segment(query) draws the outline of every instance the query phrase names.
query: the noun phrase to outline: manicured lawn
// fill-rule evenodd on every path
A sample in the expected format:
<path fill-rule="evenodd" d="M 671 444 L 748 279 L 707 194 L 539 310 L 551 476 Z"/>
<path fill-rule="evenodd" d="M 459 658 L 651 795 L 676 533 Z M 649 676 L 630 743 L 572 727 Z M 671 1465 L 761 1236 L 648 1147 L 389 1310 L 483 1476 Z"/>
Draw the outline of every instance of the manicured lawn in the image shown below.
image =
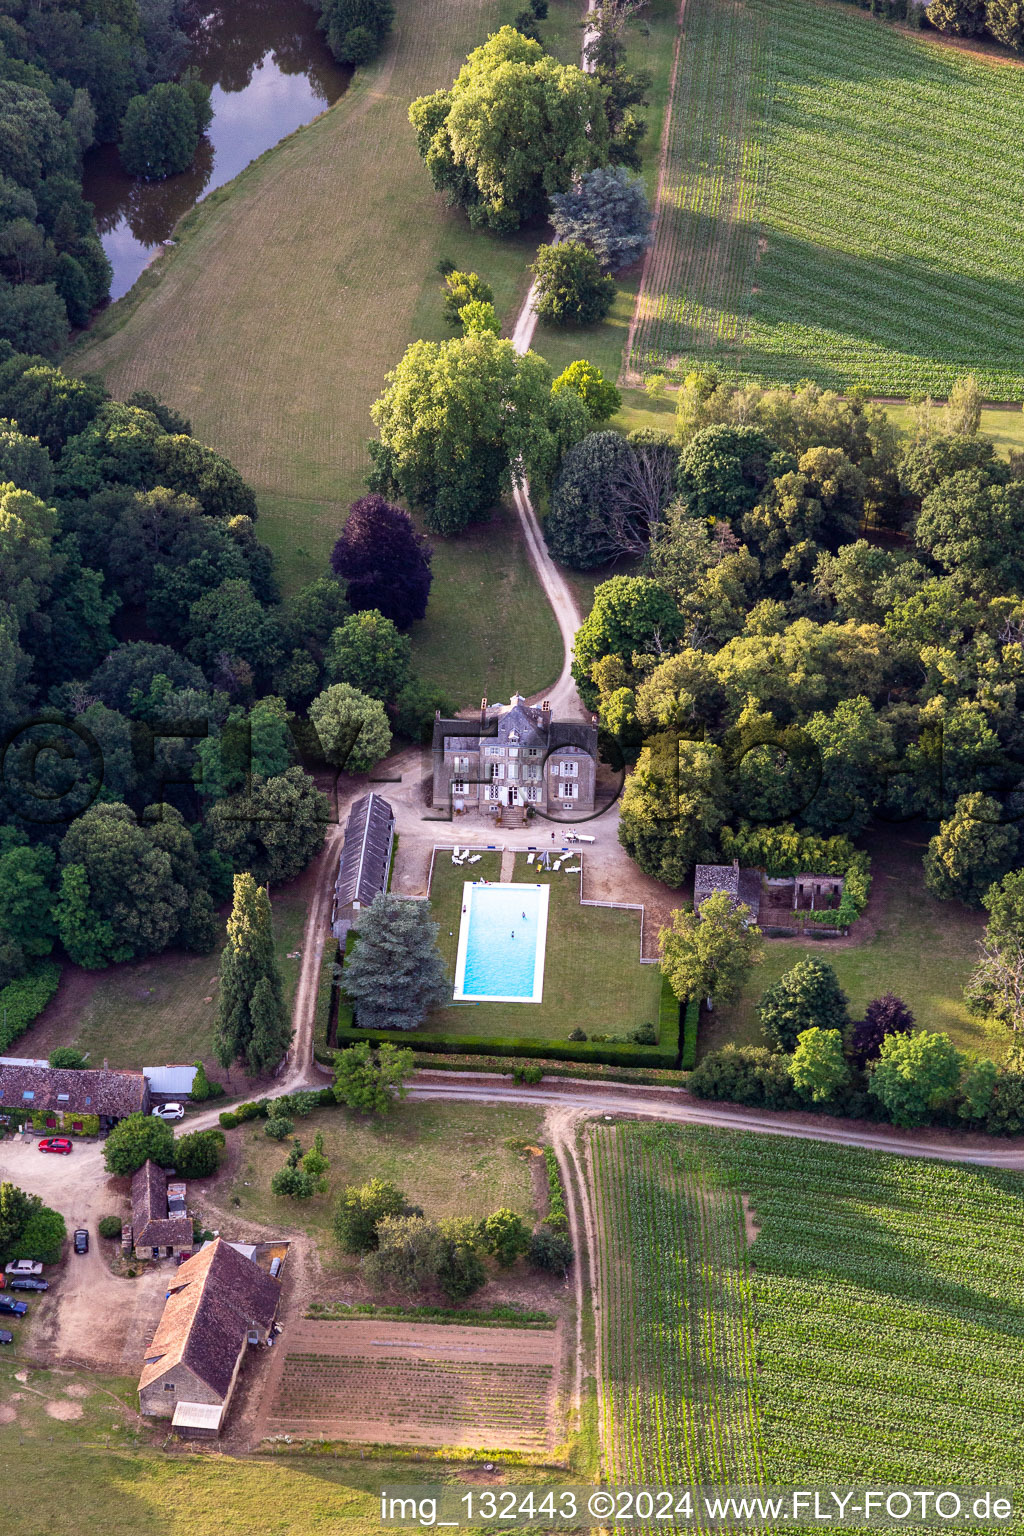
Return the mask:
<path fill-rule="evenodd" d="M 535 230 L 504 241 L 476 231 L 433 193 L 406 116 L 412 98 L 449 84 L 468 51 L 516 13 L 515 0 L 399 0 L 393 40 L 380 61 L 358 72 L 351 88 L 333 109 L 293 135 L 196 209 L 178 229 L 179 241 L 92 330 L 72 356 L 73 368 L 100 373 L 119 396 L 143 386 L 188 412 L 198 436 L 231 458 L 256 489 L 261 507 L 260 531 L 278 554 L 287 589 L 320 574 L 352 500 L 364 490 L 371 405 L 410 341 L 454 335 L 443 321 L 439 258 L 478 271 L 492 284 L 498 313 L 511 320 L 528 285 L 527 267 L 541 235 Z M 484 688 L 539 690 L 556 677 L 562 660 L 555 627 L 507 516 L 466 538 L 437 546 L 435 596 L 416 641 L 417 663 L 428 680 L 442 682 L 459 701 Z"/>
<path fill-rule="evenodd" d="M 840 389 L 861 382 L 878 394 L 945 393 L 955 376 L 973 370 L 990 400 L 1024 399 L 1022 253 L 1017 231 L 1024 179 L 1018 148 L 1024 77 L 1018 68 L 950 47 L 934 35 L 896 31 L 852 5 L 791 0 L 688 0 L 672 124 L 670 160 L 649 304 L 638 332 L 632 364 L 643 371 L 683 370 L 695 360 L 790 384 L 806 376 Z M 892 110 L 900 102 L 898 141 L 894 138 Z"/>
<path fill-rule="evenodd" d="M 765 962 L 754 971 L 738 1004 L 702 1020 L 699 1047 L 701 1056 L 731 1040 L 746 1044 L 765 1044 L 755 1008 L 765 988 L 799 960 L 811 954 L 832 964 L 850 1000 L 852 1017 L 860 1017 L 867 1002 L 890 989 L 906 1000 L 920 1028 L 948 1032 L 958 1047 L 998 1059 L 1006 1052 L 1006 1032 L 971 1016 L 962 1001 L 962 991 L 976 960 L 984 916 L 954 903 L 936 901 L 923 890 L 920 873 L 921 842 L 917 834 L 895 831 L 883 842 L 876 838 L 873 855 L 874 892 L 864 922 L 877 928 L 869 937 L 851 944 L 805 940 L 765 940 Z"/>
<path fill-rule="evenodd" d="M 565 1040 L 573 1029 L 581 1028 L 591 1037 L 601 1033 L 611 1040 L 624 1041 L 645 1022 L 657 1025 L 661 978 L 658 966 L 640 964 L 640 920 L 637 912 L 584 907 L 579 904 L 579 875 L 534 870 L 524 854 L 517 856 L 514 880 L 546 883 L 551 887 L 542 1003 L 455 1003 L 430 1015 L 425 1031 L 456 1036 L 485 1036 Z M 454 978 L 464 882 L 468 879 L 498 879 L 498 855 L 485 855 L 480 865 L 455 867 L 441 854 L 435 864 L 431 899 L 440 929 L 439 944 L 450 974 Z"/>
<path fill-rule="evenodd" d="M 56 998 L 17 1043 L 18 1053 L 43 1058 L 59 1045 L 72 1045 L 90 1054 L 90 1065 L 100 1065 L 105 1058 L 113 1068 L 203 1060 L 211 1074 L 223 1081 L 226 1074 L 213 1059 L 212 1043 L 216 1020 L 217 975 L 223 942 L 222 938 L 213 952 L 202 957 L 175 950 L 133 964 L 117 965 L 95 974 L 67 966 Z M 276 946 L 289 1004 L 297 984 L 302 957 L 287 959 L 301 946 L 309 895 L 309 882 L 305 876 L 272 893 Z"/>
<path fill-rule="evenodd" d="M 350 1536 L 372 1536 L 380 1530 L 380 1488 L 398 1483 L 434 1483 L 458 1478 L 465 1463 L 439 1456 L 423 1462 L 366 1457 L 276 1455 L 259 1458 L 160 1449 L 165 1434 L 142 1425 L 107 1395 L 108 1390 L 127 1405 L 135 1402 L 136 1379 L 105 1379 L 84 1373 L 29 1371 L 26 1384 L 13 1379 L 17 1362 L 6 1358 L 0 1367 L 0 1406 L 11 1405 L 17 1417 L 0 1425 L 0 1482 L 4 1490 L 4 1530 L 7 1536 L 35 1536 L 75 1528 L 103 1531 L 106 1536 L 137 1536 L 140 1531 L 166 1536 L 311 1536 L 341 1528 Z M 64 1422 L 46 1414 L 47 1402 L 66 1408 L 81 1407 L 82 1418 Z M 534 1481 L 539 1473 L 527 1467 L 516 1473 L 520 1482 Z"/>
<path fill-rule="evenodd" d="M 284 1164 L 290 1143 L 278 1143 L 264 1135 L 264 1121 L 248 1122 L 230 1135 L 239 1139 L 242 1153 L 235 1176 L 220 1197 L 238 1202 L 238 1215 L 268 1225 L 301 1226 L 314 1234 L 321 1246 L 322 1258 L 331 1265 L 342 1262 L 330 1231 L 331 1216 L 340 1188 L 378 1177 L 395 1182 L 429 1217 L 470 1216 L 477 1219 L 505 1205 L 533 1220 L 530 1167 L 519 1143 L 537 1144 L 542 1134 L 542 1113 L 537 1109 L 510 1105 L 490 1106 L 404 1102 L 379 1122 L 343 1109 L 322 1110 L 296 1122 L 296 1133 L 307 1148 L 317 1131 L 323 1132 L 325 1151 L 332 1163 L 328 1193 L 300 1202 L 270 1194 L 271 1176 Z"/>

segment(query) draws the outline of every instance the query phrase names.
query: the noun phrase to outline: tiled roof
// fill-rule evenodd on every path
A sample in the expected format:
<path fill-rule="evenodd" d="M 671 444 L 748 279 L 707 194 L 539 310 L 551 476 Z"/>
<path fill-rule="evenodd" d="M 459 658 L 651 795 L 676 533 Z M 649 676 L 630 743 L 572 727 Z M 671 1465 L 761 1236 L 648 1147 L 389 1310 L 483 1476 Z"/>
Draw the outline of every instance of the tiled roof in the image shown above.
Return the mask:
<path fill-rule="evenodd" d="M 238 1356 L 250 1326 L 268 1329 L 274 1320 L 280 1296 L 280 1283 L 219 1238 L 180 1266 L 152 1342 L 148 1349 L 139 1384 L 140 1392 L 177 1364 L 185 1364 L 210 1390 L 222 1398 L 227 1397 Z"/>
<path fill-rule="evenodd" d="M 597 758 L 597 726 L 591 722 L 552 719 L 549 713 L 535 706 L 529 706 L 517 693 L 510 704 L 496 713 L 488 709 L 486 722 L 482 724 L 479 717 L 434 719 L 433 744 L 435 748 L 464 749 L 471 739 L 490 736 L 506 740 L 511 730 L 517 730 L 520 743 L 526 745 L 545 745 L 550 750 L 567 745 L 577 746 Z"/>
<path fill-rule="evenodd" d="M 148 1104 L 148 1086 L 142 1072 L 101 1069 L 81 1070 L 0 1065 L 0 1105 L 13 1108 L 30 1106 L 35 1111 L 57 1110 L 66 1113 L 94 1114 L 119 1120 L 134 1112 L 144 1112 Z"/>
<path fill-rule="evenodd" d="M 168 1211 L 167 1180 L 164 1171 L 148 1159 L 132 1178 L 132 1215 L 133 1247 L 191 1247 L 193 1237 L 192 1224 L 187 1214 L 170 1216 Z"/>

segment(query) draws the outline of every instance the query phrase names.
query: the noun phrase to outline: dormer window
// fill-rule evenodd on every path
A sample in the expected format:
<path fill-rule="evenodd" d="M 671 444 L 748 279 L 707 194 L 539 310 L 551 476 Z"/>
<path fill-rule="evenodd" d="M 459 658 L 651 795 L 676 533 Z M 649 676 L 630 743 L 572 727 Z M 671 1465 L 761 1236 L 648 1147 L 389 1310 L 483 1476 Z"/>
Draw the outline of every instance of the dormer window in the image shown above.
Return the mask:
<path fill-rule="evenodd" d="M 58 1093 L 57 1097 L 58 1103 L 66 1103 L 70 1102 L 70 1095 L 67 1093 Z"/>
<path fill-rule="evenodd" d="M 22 1097 L 24 1101 L 29 1102 L 33 1101 L 35 1096 L 34 1091 L 30 1090 L 23 1090 Z"/>

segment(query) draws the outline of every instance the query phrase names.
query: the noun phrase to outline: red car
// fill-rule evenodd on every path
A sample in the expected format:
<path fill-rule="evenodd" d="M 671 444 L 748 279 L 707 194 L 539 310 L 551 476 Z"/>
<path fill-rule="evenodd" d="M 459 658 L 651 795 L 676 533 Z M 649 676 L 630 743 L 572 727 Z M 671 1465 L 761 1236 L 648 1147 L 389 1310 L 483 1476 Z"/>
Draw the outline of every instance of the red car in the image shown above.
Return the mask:
<path fill-rule="evenodd" d="M 65 1154 L 70 1154 L 74 1148 L 71 1140 L 63 1137 L 51 1137 L 42 1139 L 38 1143 L 38 1151 Z"/>

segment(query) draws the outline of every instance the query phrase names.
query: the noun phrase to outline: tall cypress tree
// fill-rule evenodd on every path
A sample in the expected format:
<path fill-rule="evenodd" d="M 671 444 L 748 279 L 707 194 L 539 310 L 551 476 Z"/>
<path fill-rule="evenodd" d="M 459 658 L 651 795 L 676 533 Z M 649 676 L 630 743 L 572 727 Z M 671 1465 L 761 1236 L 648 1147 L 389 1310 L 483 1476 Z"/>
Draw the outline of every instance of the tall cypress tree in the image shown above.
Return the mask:
<path fill-rule="evenodd" d="M 222 954 L 216 1049 L 218 1058 L 225 1067 L 235 1060 L 243 1060 L 253 1076 L 277 1064 L 287 1048 L 292 1036 L 274 949 L 270 902 L 265 888 L 258 886 L 250 873 L 235 875 L 233 907 L 227 927 L 228 942 Z"/>

